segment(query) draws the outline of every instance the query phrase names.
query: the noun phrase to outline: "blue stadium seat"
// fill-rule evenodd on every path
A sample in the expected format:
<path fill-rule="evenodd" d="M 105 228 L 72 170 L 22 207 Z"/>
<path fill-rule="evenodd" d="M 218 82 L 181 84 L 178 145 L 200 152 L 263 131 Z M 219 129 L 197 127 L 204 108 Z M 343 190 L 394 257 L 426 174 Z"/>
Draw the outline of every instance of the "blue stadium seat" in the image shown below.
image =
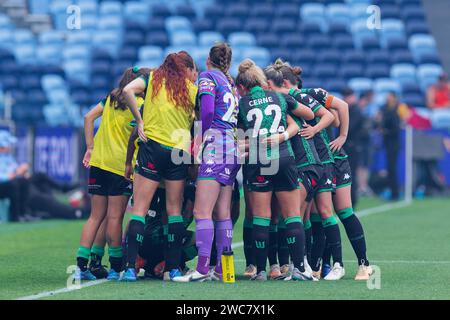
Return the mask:
<path fill-rule="evenodd" d="M 145 39 L 144 32 L 139 31 L 135 30 L 131 30 L 133 31 L 128 31 L 124 34 L 124 38 L 123 39 L 124 45 L 130 45 L 135 46 L 135 47 L 140 45 L 145 42 Z"/>
<path fill-rule="evenodd" d="M 435 41 L 433 37 L 429 35 L 419 34 L 415 35 L 412 35 L 409 39 L 409 48 L 416 62 L 419 61 L 421 56 L 425 54 L 433 53 L 437 53 L 436 45 Z"/>
<path fill-rule="evenodd" d="M 216 42 L 220 42 L 224 41 L 224 38 L 221 33 L 213 31 L 204 31 L 206 32 L 201 32 L 198 36 L 198 42 L 199 46 L 210 47 L 216 43 Z"/>
<path fill-rule="evenodd" d="M 160 17 L 152 17 L 145 26 L 148 31 L 153 31 L 151 32 L 160 31 L 165 31 L 165 19 Z"/>
<path fill-rule="evenodd" d="M 259 66 L 263 67 L 267 66 L 270 62 L 270 53 L 267 49 L 260 47 L 255 47 L 251 48 L 248 48 L 244 49 L 242 55 L 251 59 Z"/>
<path fill-rule="evenodd" d="M 382 27 L 380 30 L 380 39 L 382 46 L 386 48 L 388 43 L 389 39 L 393 39 L 406 38 L 405 34 L 404 25 L 402 21 L 397 19 L 383 19 L 382 22 Z"/>
<path fill-rule="evenodd" d="M 270 3 L 257 3 L 252 6 L 252 7 L 249 13 L 251 17 L 268 17 L 272 16 L 275 11 L 274 6 Z"/>
<path fill-rule="evenodd" d="M 411 20 L 406 24 L 406 28 L 405 29 L 408 36 L 410 36 L 414 34 L 428 34 L 429 32 L 429 28 L 426 22 L 425 21 L 417 20 Z"/>
<path fill-rule="evenodd" d="M 3 30 L 0 29 L 0 48 L 2 48 L 13 49 L 14 45 L 14 42 L 13 35 L 12 31 L 8 30 L 7 29 Z"/>
<path fill-rule="evenodd" d="M 104 1 L 100 3 L 99 13 L 103 16 L 121 16 L 123 11 L 122 4 L 121 2 L 117 1 Z"/>
<path fill-rule="evenodd" d="M 28 6 L 31 13 L 36 14 L 48 14 L 50 11 L 50 1 L 48 0 L 28 0 Z"/>
<path fill-rule="evenodd" d="M 365 64 L 366 62 L 366 55 L 363 51 L 357 50 L 350 50 L 344 53 L 342 58 L 344 62 L 350 63 L 354 63 Z"/>
<path fill-rule="evenodd" d="M 16 45 L 29 44 L 35 44 L 36 42 L 36 40 L 33 34 L 30 30 L 24 29 L 17 29 L 19 30 L 15 30 L 13 34 L 14 38 L 14 41 Z"/>
<path fill-rule="evenodd" d="M 389 51 L 383 50 L 373 50 L 369 52 L 367 52 L 366 59 L 368 64 L 375 64 L 379 63 L 386 64 L 390 64 L 391 62 L 391 55 Z"/>
<path fill-rule="evenodd" d="M 317 62 L 326 63 L 340 64 L 341 62 L 341 58 L 342 54 L 340 51 L 331 49 L 330 50 L 322 51 L 317 54 L 317 58 L 316 60 Z"/>
<path fill-rule="evenodd" d="M 250 32 L 258 34 L 259 33 L 267 31 L 269 27 L 269 21 L 265 19 L 255 18 L 249 17 L 251 18 L 246 19 L 246 24 L 245 22 L 244 30 Z"/>
<path fill-rule="evenodd" d="M 4 89 L 8 91 L 19 87 L 19 82 L 16 76 L 7 74 L 2 76 L 2 84 Z"/>
<path fill-rule="evenodd" d="M 380 63 L 376 64 L 368 65 L 366 69 L 366 77 L 372 78 L 373 79 L 384 78 L 388 78 L 390 74 L 390 69 L 389 65 Z"/>
<path fill-rule="evenodd" d="M 149 68 L 156 68 L 161 65 L 162 61 L 163 60 L 157 59 L 154 59 L 150 60 L 142 60 L 138 61 L 135 65 L 142 68 L 142 67 Z"/>
<path fill-rule="evenodd" d="M 193 21 L 192 22 L 193 29 L 198 33 L 198 32 L 207 31 L 213 31 L 215 26 L 212 20 L 212 19 L 205 18 L 201 18 Z"/>
<path fill-rule="evenodd" d="M 354 49 L 354 44 L 353 39 L 351 35 L 339 35 L 335 37 L 332 37 L 332 44 L 333 48 L 337 49 L 342 50 Z"/>
<path fill-rule="evenodd" d="M 348 4 L 350 16 L 352 17 L 352 20 L 365 19 L 366 19 L 370 16 L 369 15 L 367 12 L 369 4 L 365 3 L 352 3 Z"/>
<path fill-rule="evenodd" d="M 95 74 L 110 74 L 111 72 L 111 63 L 107 61 L 101 61 L 101 60 L 92 64 L 92 73 Z"/>
<path fill-rule="evenodd" d="M 92 44 L 96 47 L 106 51 L 112 56 L 114 57 L 117 55 L 122 40 L 120 36 L 121 35 L 116 32 L 112 31 L 104 31 L 100 32 L 100 31 L 94 34 Z"/>
<path fill-rule="evenodd" d="M 369 78 L 360 77 L 356 78 L 351 78 L 348 82 L 349 87 L 357 93 L 360 94 L 367 91 L 372 90 L 373 85 L 373 81 Z"/>
<path fill-rule="evenodd" d="M 49 75 L 43 75 L 41 79 L 41 85 L 44 90 L 48 92 L 55 90 L 65 90 L 66 86 L 64 79 L 61 76 L 48 74 Z"/>
<path fill-rule="evenodd" d="M 337 22 L 339 23 L 348 24 L 350 20 L 350 12 L 349 8 L 346 4 L 340 3 L 334 3 L 336 4 L 331 4 L 327 6 L 326 11 L 326 18 L 327 18 L 329 22 L 333 23 Z"/>
<path fill-rule="evenodd" d="M 418 62 L 420 64 L 441 64 L 441 60 L 438 54 L 437 53 L 433 53 L 429 52 L 431 53 L 424 53 L 419 57 Z"/>
<path fill-rule="evenodd" d="M 390 77 L 395 80 L 403 86 L 406 83 L 415 83 L 417 82 L 416 73 L 416 68 L 414 65 L 410 64 L 396 64 L 391 67 Z"/>
<path fill-rule="evenodd" d="M 221 32 L 227 38 L 229 34 L 234 32 L 238 32 L 242 30 L 243 28 L 243 22 L 241 19 L 235 18 L 223 18 L 217 23 L 216 27 L 217 31 Z"/>
<path fill-rule="evenodd" d="M 337 68 L 335 64 L 327 63 L 319 63 L 321 64 L 316 64 L 312 72 L 313 77 L 324 79 L 322 78 L 331 78 L 336 76 L 337 72 Z"/>
<path fill-rule="evenodd" d="M 425 64 L 423 65 L 419 65 L 417 69 L 417 76 L 419 80 L 421 88 L 424 91 L 431 85 L 437 81 L 438 77 L 442 74 L 443 70 L 441 66 L 440 65 L 430 64 Z"/>
<path fill-rule="evenodd" d="M 19 64 L 34 64 L 35 62 L 36 50 L 36 46 L 33 44 L 24 44 L 20 45 L 16 45 L 14 49 L 15 49 L 14 52 L 16 59 Z"/>
<path fill-rule="evenodd" d="M 154 4 L 152 7 L 152 16 L 155 17 L 166 18 L 172 15 L 170 8 L 165 4 L 159 3 L 158 4 Z"/>
<path fill-rule="evenodd" d="M 393 91 L 397 93 L 397 95 L 401 95 L 401 89 L 400 84 L 396 81 L 392 79 L 388 78 L 379 78 L 374 81 L 373 90 L 374 88 L 375 94 L 379 94 L 382 95 Z"/>
<path fill-rule="evenodd" d="M 348 21 L 347 23 L 339 22 L 330 22 L 330 23 L 328 27 L 328 33 L 332 36 L 345 35 L 349 35 L 349 30 Z"/>
<path fill-rule="evenodd" d="M 228 43 L 234 48 L 244 48 L 249 47 L 256 46 L 256 40 L 253 34 L 246 32 L 237 32 L 235 33 L 231 33 L 228 37 Z"/>
<path fill-rule="evenodd" d="M 39 34 L 39 43 L 42 44 L 47 44 L 63 46 L 64 44 L 64 35 L 62 32 L 51 30 L 47 31 L 45 31 Z"/>
<path fill-rule="evenodd" d="M 392 54 L 392 63 L 414 63 L 414 60 L 412 55 L 409 50 L 400 50 L 393 53 Z"/>
<path fill-rule="evenodd" d="M 136 61 L 137 59 L 137 48 L 133 47 L 122 47 L 122 48 L 119 53 L 119 60 L 125 60 Z"/>
<path fill-rule="evenodd" d="M 321 35 L 315 35 L 308 38 L 307 43 L 308 47 L 312 49 L 319 50 L 329 48 L 331 45 L 331 40 L 329 36 L 325 34 Z"/>
<path fill-rule="evenodd" d="M 400 49 L 408 49 L 408 42 L 405 36 L 400 36 L 396 37 L 392 36 L 386 40 L 385 47 L 386 48 L 390 51 L 392 52 L 392 51 Z"/>
<path fill-rule="evenodd" d="M 52 64 L 56 65 L 61 63 L 62 58 L 61 49 L 59 46 L 49 45 L 41 45 L 36 48 L 36 56 L 38 63 L 45 64 Z"/>
<path fill-rule="evenodd" d="M 169 34 L 176 32 L 187 31 L 193 32 L 191 23 L 188 18 L 180 16 L 170 16 L 172 17 L 168 17 L 165 21 L 165 25 L 166 29 Z"/>
<path fill-rule="evenodd" d="M 401 12 L 398 6 L 396 5 L 391 5 L 388 4 L 380 6 L 381 8 L 382 15 L 383 19 L 386 19 L 397 18 L 400 16 L 400 12 Z"/>
<path fill-rule="evenodd" d="M 302 34 L 311 36 L 315 34 L 323 34 L 321 25 L 316 21 L 304 21 L 300 23 L 298 27 L 299 30 Z"/>
<path fill-rule="evenodd" d="M 125 19 L 129 19 L 137 22 L 143 25 L 147 23 L 149 21 L 150 15 L 150 8 L 148 4 L 144 2 L 136 1 L 128 1 L 130 2 L 125 2 L 124 7 L 124 17 Z"/>
<path fill-rule="evenodd" d="M 225 10 L 223 6 L 219 4 L 215 4 L 205 8 L 204 13 L 204 17 L 206 17 L 213 20 L 214 21 L 216 21 L 224 17 L 224 12 Z"/>
<path fill-rule="evenodd" d="M 78 0 L 77 3 L 82 13 L 82 15 L 88 14 L 89 15 L 96 15 L 98 12 L 98 5 L 97 1 L 87 0 Z"/>
<path fill-rule="evenodd" d="M 418 108 L 422 108 L 426 106 L 425 100 L 423 95 L 421 94 L 410 94 L 408 95 L 403 97 L 403 102 L 407 104 L 408 106 Z"/>
<path fill-rule="evenodd" d="M 300 11 L 300 16 L 303 21 L 320 20 L 320 19 L 324 20 L 325 18 L 325 7 L 323 4 L 319 3 L 306 3 L 301 6 Z"/>
<path fill-rule="evenodd" d="M 244 18 L 248 16 L 249 8 L 249 6 L 245 3 L 239 2 L 235 2 L 237 3 L 233 3 L 226 7 L 225 11 L 225 15 L 229 16 L 230 17 Z"/>
<path fill-rule="evenodd" d="M 78 45 L 75 45 L 71 46 L 67 46 L 63 51 L 63 56 L 64 60 L 71 60 L 78 59 L 89 60 L 91 56 L 90 51 L 88 46 Z"/>
<path fill-rule="evenodd" d="M 145 43 L 149 45 L 152 45 L 162 47 L 167 47 L 169 44 L 169 39 L 166 33 L 165 32 L 157 31 L 155 32 L 150 32 L 147 34 Z"/>
<path fill-rule="evenodd" d="M 352 78 L 363 77 L 364 75 L 364 70 L 362 64 L 354 63 L 346 63 L 341 66 L 339 73 L 339 75 L 343 78 L 348 80 Z"/>
<path fill-rule="evenodd" d="M 162 63 L 163 55 L 163 49 L 157 46 L 144 46 L 140 48 L 139 49 L 138 54 L 138 58 L 140 61 L 153 60 L 160 60 Z"/>
<path fill-rule="evenodd" d="M 175 10 L 175 14 L 179 16 L 183 16 L 192 20 L 197 16 L 197 14 L 193 6 L 186 4 L 180 4 L 182 5 L 178 5 Z"/>
<path fill-rule="evenodd" d="M 277 5 L 276 9 L 275 14 L 277 17 L 288 18 L 298 19 L 299 18 L 299 14 L 298 9 L 299 8 L 298 4 L 292 3 L 281 3 Z"/>
<path fill-rule="evenodd" d="M 170 36 L 170 41 L 172 46 L 186 46 L 191 47 L 196 46 L 197 42 L 196 34 L 190 31 L 175 31 L 177 32 L 173 32 Z"/>
<path fill-rule="evenodd" d="M 83 60 L 70 60 L 63 63 L 63 67 L 65 71 L 68 78 L 71 79 L 77 80 L 83 83 L 87 84 L 89 83 L 90 75 L 90 64 Z"/>
<path fill-rule="evenodd" d="M 340 93 L 341 92 L 348 87 L 346 81 L 338 79 L 330 79 L 325 82 L 325 87 L 327 91 L 332 92 L 336 92 Z"/>
<path fill-rule="evenodd" d="M 202 70 L 205 69 L 205 64 L 208 57 L 209 56 L 210 46 L 204 46 L 200 47 L 200 46 L 192 49 L 192 50 L 190 53 L 192 57 L 197 64 Z"/>
<path fill-rule="evenodd" d="M 257 42 L 259 46 L 265 47 L 271 49 L 271 48 L 275 48 L 279 46 L 279 41 L 280 41 L 279 37 L 280 36 L 275 33 L 262 33 L 264 34 L 259 34 L 257 37 Z"/>
<path fill-rule="evenodd" d="M 293 60 L 295 64 L 300 64 L 301 66 L 305 63 L 306 64 L 311 64 L 315 62 L 317 54 L 312 50 L 310 49 L 302 49 L 292 52 L 292 60 Z"/>
<path fill-rule="evenodd" d="M 91 44 L 92 40 L 92 34 L 93 33 L 82 30 L 76 30 L 78 31 L 69 32 L 67 35 L 66 41 L 67 45 L 79 45 L 88 46 Z"/>
<path fill-rule="evenodd" d="M 299 33 L 295 32 L 293 33 L 289 33 L 282 35 L 281 40 L 279 43 L 281 47 L 286 48 L 296 49 L 301 48 L 305 45 L 305 39 Z"/>
<path fill-rule="evenodd" d="M 402 89 L 402 96 L 404 97 L 413 94 L 422 94 L 422 92 L 420 86 L 416 83 L 403 83 L 402 85 L 401 83 Z"/>
<path fill-rule="evenodd" d="M 294 19 L 277 18 L 271 22 L 271 31 L 276 33 L 291 32 L 296 29 L 297 25 L 297 21 Z"/>
<path fill-rule="evenodd" d="M 115 31 L 119 31 L 123 29 L 123 20 L 122 16 L 102 16 L 98 21 L 98 29 L 102 30 Z"/>
<path fill-rule="evenodd" d="M 96 15 L 81 14 L 81 26 L 82 30 L 87 31 L 93 32 L 97 29 L 98 25 L 98 16 Z"/>
<path fill-rule="evenodd" d="M 407 22 L 413 20 L 425 21 L 425 17 L 423 8 L 417 7 L 405 7 L 400 13 L 400 15 L 405 22 Z"/>

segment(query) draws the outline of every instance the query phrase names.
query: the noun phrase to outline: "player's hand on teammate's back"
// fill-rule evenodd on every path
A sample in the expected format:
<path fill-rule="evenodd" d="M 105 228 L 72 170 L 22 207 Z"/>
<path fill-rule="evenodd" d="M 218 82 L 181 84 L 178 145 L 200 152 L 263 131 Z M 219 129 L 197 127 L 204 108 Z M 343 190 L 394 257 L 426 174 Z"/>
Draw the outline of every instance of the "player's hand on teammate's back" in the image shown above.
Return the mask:
<path fill-rule="evenodd" d="M 89 165 L 91 157 L 92 149 L 89 148 L 87 149 L 82 162 L 83 162 L 83 165 L 87 168 L 88 168 L 91 166 Z"/>
<path fill-rule="evenodd" d="M 311 126 L 307 124 L 304 124 L 302 129 L 300 131 L 300 135 L 306 139 L 310 139 L 314 137 L 317 132 L 317 130 L 315 126 Z"/>

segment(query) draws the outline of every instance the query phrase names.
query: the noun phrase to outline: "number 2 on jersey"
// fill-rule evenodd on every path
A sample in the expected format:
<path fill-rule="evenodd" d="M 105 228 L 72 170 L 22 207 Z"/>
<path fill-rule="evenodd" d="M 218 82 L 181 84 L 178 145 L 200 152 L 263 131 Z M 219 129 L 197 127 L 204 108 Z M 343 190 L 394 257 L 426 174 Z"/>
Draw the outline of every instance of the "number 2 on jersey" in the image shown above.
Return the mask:
<path fill-rule="evenodd" d="M 271 116 L 273 111 L 275 113 L 272 124 L 269 130 L 270 133 L 272 134 L 276 133 L 280 131 L 285 131 L 281 128 L 279 128 L 281 120 L 282 115 L 280 106 L 275 104 L 269 104 L 264 110 L 264 116 L 261 109 L 257 108 L 251 109 L 247 114 L 247 121 L 255 121 L 253 129 L 253 137 L 258 137 L 259 134 L 263 134 L 267 133 L 267 128 L 261 128 L 262 123 L 265 115 L 267 116 Z"/>
<path fill-rule="evenodd" d="M 228 92 L 226 92 L 223 98 L 224 102 L 228 105 L 228 107 L 227 111 L 222 118 L 223 121 L 230 122 L 230 123 L 237 124 L 237 117 L 238 109 L 236 108 L 237 104 L 236 98 L 232 93 Z"/>

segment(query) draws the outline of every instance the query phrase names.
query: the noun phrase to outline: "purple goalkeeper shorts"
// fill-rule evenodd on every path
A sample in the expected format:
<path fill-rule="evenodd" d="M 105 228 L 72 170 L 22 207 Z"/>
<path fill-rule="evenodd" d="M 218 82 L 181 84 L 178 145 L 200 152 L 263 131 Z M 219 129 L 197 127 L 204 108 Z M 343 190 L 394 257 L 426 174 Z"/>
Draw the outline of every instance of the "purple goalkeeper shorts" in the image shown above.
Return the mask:
<path fill-rule="evenodd" d="M 218 153 L 212 150 L 208 150 L 207 145 L 204 149 L 203 158 L 201 163 L 199 167 L 198 176 L 197 180 L 214 180 L 218 182 L 223 185 L 233 185 L 237 174 L 240 168 L 236 154 L 236 149 L 234 145 L 230 145 L 229 148 L 225 149 L 226 151 Z"/>

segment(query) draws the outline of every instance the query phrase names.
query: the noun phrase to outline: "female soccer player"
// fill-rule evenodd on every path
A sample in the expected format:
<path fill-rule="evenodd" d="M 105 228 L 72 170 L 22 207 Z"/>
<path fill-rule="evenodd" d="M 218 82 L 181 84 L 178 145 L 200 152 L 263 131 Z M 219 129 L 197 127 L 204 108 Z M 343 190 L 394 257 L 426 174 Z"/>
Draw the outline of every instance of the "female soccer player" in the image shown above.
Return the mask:
<path fill-rule="evenodd" d="M 331 197 L 323 197 L 323 195 L 317 196 L 318 187 L 318 182 L 323 174 L 323 168 L 312 136 L 296 136 L 291 139 L 291 141 L 295 155 L 297 167 L 304 187 L 301 190 L 301 196 L 302 204 L 301 213 L 305 223 L 306 243 L 306 253 L 311 253 L 311 225 L 309 220 L 309 216 L 304 217 L 308 205 L 316 196 L 329 201 L 328 207 L 332 208 Z M 317 100 L 306 94 L 294 94 L 293 97 L 299 102 L 310 108 L 314 112 L 315 120 L 304 122 L 293 114 L 292 116 L 299 127 L 304 127 L 310 124 L 314 124 L 318 131 L 328 127 L 334 121 L 334 116 L 321 105 Z M 265 68 L 265 73 L 269 83 L 269 87 L 274 91 L 289 94 L 290 90 L 283 85 L 285 81 L 281 70 L 285 67 L 285 63 L 279 59 L 272 65 Z M 323 219 L 329 218 L 332 214 L 332 210 L 323 210 Z M 308 265 L 308 259 L 305 259 L 305 265 Z"/>
<path fill-rule="evenodd" d="M 233 81 L 228 72 L 231 64 L 232 54 L 231 48 L 226 43 L 218 43 L 211 48 L 206 64 L 208 70 L 200 74 L 198 95 L 203 139 L 202 146 L 202 159 L 198 173 L 194 209 L 194 215 L 196 223 L 196 240 L 198 251 L 198 262 L 195 272 L 184 277 L 182 281 L 191 281 L 222 280 L 221 256 L 224 249 L 231 247 L 233 227 L 231 217 L 231 202 L 236 175 L 240 167 L 237 158 L 237 141 L 236 130 L 239 98 Z M 213 273 L 209 270 L 212 246 L 214 235 L 216 240 L 217 261 Z"/>
<path fill-rule="evenodd" d="M 124 91 L 127 104 L 135 118 L 140 142 L 135 171 L 133 186 L 134 190 L 133 194 L 134 204 L 127 239 L 127 248 L 126 271 L 123 277 L 124 281 L 136 281 L 135 261 L 143 238 L 145 218 L 151 201 L 160 181 L 164 178 L 166 193 L 166 209 L 168 217 L 167 252 L 166 270 L 171 280 L 175 280 L 182 275 L 179 269 L 184 228 L 183 219 L 181 214 L 182 198 L 187 171 L 187 165 L 185 159 L 190 159 L 189 153 L 191 136 L 190 131 L 194 118 L 194 108 L 197 89 L 194 83 L 196 75 L 195 65 L 191 57 L 186 52 L 170 53 L 165 59 L 162 65 L 150 73 L 147 78 L 142 77 L 135 80 L 125 87 Z M 146 92 L 142 117 L 139 111 L 138 105 L 133 96 Z"/>
<path fill-rule="evenodd" d="M 125 86 L 135 79 L 148 73 L 148 69 L 128 68 L 120 80 L 119 87 L 115 89 L 102 101 L 93 108 L 85 117 L 85 136 L 87 148 L 83 161 L 85 167 L 90 168 L 88 189 L 91 196 L 91 214 L 84 226 L 77 255 L 77 270 L 75 274 L 75 279 L 94 280 L 95 276 L 86 267 L 95 237 L 102 237 L 100 227 L 106 216 L 107 220 L 106 234 L 109 244 L 109 250 L 111 269 L 107 279 L 118 279 L 122 266 L 122 255 L 121 240 L 122 222 L 128 201 L 132 191 L 130 182 L 124 177 L 125 169 L 125 162 L 127 142 L 133 128 L 129 123 L 133 118 L 124 101 L 123 90 Z M 132 97 L 137 106 L 143 103 L 143 92 Z M 94 138 L 94 120 L 102 116 L 101 124 Z M 102 251 L 103 247 L 95 247 L 92 251 L 97 254 Z"/>
<path fill-rule="evenodd" d="M 333 202 L 334 208 L 344 227 L 353 249 L 358 260 L 358 270 L 354 280 L 368 280 L 373 271 L 367 258 L 366 249 L 366 243 L 363 228 L 359 219 L 353 212 L 351 194 L 352 174 L 348 160 L 348 156 L 343 148 L 345 143 L 349 126 L 348 105 L 342 100 L 329 94 L 328 92 L 319 88 L 314 89 L 302 89 L 302 92 L 306 92 L 320 101 L 322 101 L 328 109 L 337 111 L 334 115 L 339 118 L 339 134 L 334 140 L 330 142 L 330 148 L 333 153 L 334 159 L 334 168 L 336 180 L 336 189 L 333 198 Z M 329 261 L 329 256 L 324 258 L 324 264 Z"/>
<path fill-rule="evenodd" d="M 291 144 L 288 139 L 299 131 L 293 120 L 286 114 L 289 110 L 298 116 L 310 120 L 315 116 L 309 108 L 299 104 L 291 97 L 277 93 L 264 90 L 262 87 L 267 87 L 267 81 L 263 72 L 252 60 L 246 59 L 240 64 L 236 84 L 242 97 L 239 103 L 239 118 L 245 130 L 251 131 L 249 142 L 249 158 L 245 165 L 245 180 L 248 187 L 253 216 L 253 249 L 257 270 L 257 274 L 251 279 L 261 281 L 267 280 L 266 263 L 268 253 L 269 231 L 271 216 L 271 206 L 272 194 L 275 192 L 286 226 L 286 241 L 288 245 L 294 267 L 291 277 L 295 280 L 312 280 L 311 276 L 305 272 L 303 261 L 304 251 L 304 232 L 300 215 L 299 179 Z M 270 142 L 270 147 L 266 144 Z"/>
<path fill-rule="evenodd" d="M 329 139 L 326 128 L 332 122 L 328 122 L 327 126 L 323 126 L 323 121 L 318 122 L 314 120 L 306 125 L 300 132 L 303 137 L 307 139 L 314 139 L 314 143 L 323 167 L 323 173 L 321 178 L 319 179 L 317 193 L 315 197 L 315 205 L 321 217 L 323 229 L 328 240 L 327 244 L 334 258 L 334 264 L 331 272 L 323 279 L 328 280 L 339 280 L 345 275 L 345 271 L 343 267 L 341 239 L 337 221 L 333 214 L 332 192 L 335 179 L 334 170 L 334 157 L 329 145 Z M 327 101 L 321 99 L 317 99 L 318 96 L 309 91 L 302 91 L 298 89 L 302 86 L 300 75 L 302 71 L 301 68 L 295 68 L 286 63 L 279 69 L 283 74 L 285 88 L 289 89 L 289 94 L 298 100 L 302 100 L 303 94 L 307 94 L 311 97 L 306 96 L 307 99 L 315 99 L 321 104 L 326 106 Z M 320 262 L 323 252 L 323 246 L 320 245 L 320 240 L 313 243 L 311 258 L 311 266 L 314 272 L 314 276 L 320 278 Z M 313 224 L 318 224 L 318 219 L 311 216 Z"/>

